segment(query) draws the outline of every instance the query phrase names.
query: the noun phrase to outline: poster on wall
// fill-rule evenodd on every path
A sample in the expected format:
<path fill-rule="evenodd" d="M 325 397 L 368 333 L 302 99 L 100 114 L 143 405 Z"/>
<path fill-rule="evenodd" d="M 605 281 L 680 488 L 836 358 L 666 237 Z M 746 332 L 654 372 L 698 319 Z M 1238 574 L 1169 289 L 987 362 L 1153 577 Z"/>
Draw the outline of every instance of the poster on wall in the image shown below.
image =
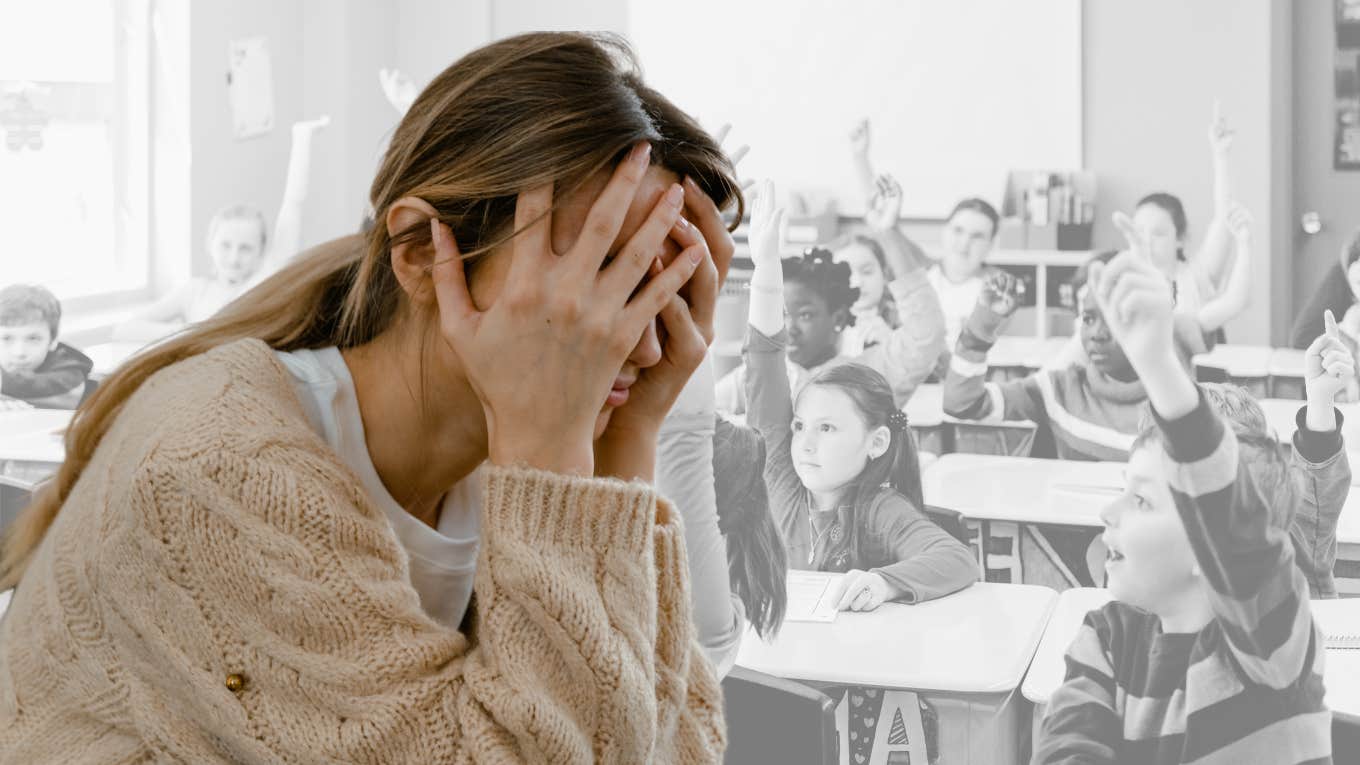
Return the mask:
<path fill-rule="evenodd" d="M 239 140 L 265 134 L 271 130 L 274 123 L 271 61 L 264 36 L 230 41 L 229 47 L 229 62 L 228 85 L 231 114 L 235 137 Z"/>
<path fill-rule="evenodd" d="M 1360 48 L 1360 0 L 1335 0 L 1337 48 Z"/>

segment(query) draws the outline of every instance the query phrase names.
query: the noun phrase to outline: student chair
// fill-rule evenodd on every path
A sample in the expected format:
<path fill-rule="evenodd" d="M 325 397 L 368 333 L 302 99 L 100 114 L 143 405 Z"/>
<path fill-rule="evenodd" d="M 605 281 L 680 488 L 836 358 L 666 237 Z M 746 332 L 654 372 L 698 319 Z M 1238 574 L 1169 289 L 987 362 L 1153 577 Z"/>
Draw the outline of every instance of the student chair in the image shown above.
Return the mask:
<path fill-rule="evenodd" d="M 838 761 L 838 741 L 835 716 L 835 703 L 826 694 L 797 682 L 779 678 L 742 667 L 733 667 L 722 683 L 728 734 L 727 748 L 724 762 L 734 765 L 746 765 L 752 763 L 787 763 L 793 765 L 836 765 Z"/>

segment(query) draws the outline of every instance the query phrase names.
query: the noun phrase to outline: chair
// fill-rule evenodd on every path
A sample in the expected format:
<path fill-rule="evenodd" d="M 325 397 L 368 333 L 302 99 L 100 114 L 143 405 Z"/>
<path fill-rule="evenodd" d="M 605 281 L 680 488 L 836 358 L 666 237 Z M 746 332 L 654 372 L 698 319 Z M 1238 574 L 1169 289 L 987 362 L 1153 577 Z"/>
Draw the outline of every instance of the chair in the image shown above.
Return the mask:
<path fill-rule="evenodd" d="M 839 746 L 835 721 L 835 704 L 827 695 L 803 684 L 740 667 L 733 667 L 722 683 L 729 741 L 724 762 L 739 765 L 769 763 L 819 765 L 837 765 Z"/>
<path fill-rule="evenodd" d="M 925 505 L 924 512 L 933 522 L 959 541 L 966 545 L 971 543 L 971 535 L 965 523 L 963 514 L 951 509 L 930 505 Z"/>

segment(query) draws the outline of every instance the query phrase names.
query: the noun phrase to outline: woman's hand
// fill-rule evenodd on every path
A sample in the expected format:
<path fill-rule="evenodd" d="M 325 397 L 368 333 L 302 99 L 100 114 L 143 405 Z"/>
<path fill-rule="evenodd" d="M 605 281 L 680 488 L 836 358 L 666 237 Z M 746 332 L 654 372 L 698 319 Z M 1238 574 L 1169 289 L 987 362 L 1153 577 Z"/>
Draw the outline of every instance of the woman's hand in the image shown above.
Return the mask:
<path fill-rule="evenodd" d="M 579 238 L 565 255 L 554 254 L 550 241 L 553 189 L 549 185 L 521 193 L 516 206 L 513 260 L 500 295 L 486 311 L 479 310 L 470 297 L 463 264 L 450 229 L 436 219 L 431 221 L 436 257 L 432 269 L 443 337 L 460 358 L 469 381 L 482 403 L 487 417 L 490 461 L 498 465 L 522 464 L 555 472 L 591 475 L 594 470 L 592 439 L 596 420 L 618 373 L 650 322 L 667 308 L 704 259 L 701 249 L 693 246 L 643 286 L 638 286 L 678 221 L 683 201 L 682 189 L 675 185 L 658 201 L 642 225 L 607 266 L 602 267 L 648 166 L 649 146 L 641 143 L 617 169 L 589 212 Z"/>
<path fill-rule="evenodd" d="M 845 574 L 840 583 L 841 593 L 837 601 L 837 610 L 872 611 L 893 597 L 891 588 L 883 577 L 876 573 L 852 569 Z"/>
<path fill-rule="evenodd" d="M 596 475 L 651 480 L 654 471 L 656 440 L 661 424 L 684 389 L 695 369 L 700 365 L 715 334 L 716 301 L 736 248 L 715 203 L 688 177 L 684 182 L 686 210 L 670 237 L 683 250 L 678 259 L 697 252 L 702 259 L 691 278 L 661 313 L 658 338 L 662 345 L 662 357 L 656 365 L 639 371 L 639 377 L 630 389 L 628 401 L 613 412 L 603 434 L 594 444 Z M 655 263 L 652 269 L 653 279 L 658 271 Z"/>

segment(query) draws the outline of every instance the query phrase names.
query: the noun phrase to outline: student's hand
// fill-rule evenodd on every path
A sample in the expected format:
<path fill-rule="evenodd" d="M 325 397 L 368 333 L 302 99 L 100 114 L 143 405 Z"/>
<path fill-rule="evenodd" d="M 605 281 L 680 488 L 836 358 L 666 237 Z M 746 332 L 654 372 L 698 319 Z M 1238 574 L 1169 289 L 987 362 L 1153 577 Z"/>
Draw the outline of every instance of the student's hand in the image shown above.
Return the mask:
<path fill-rule="evenodd" d="M 1221 103 L 1215 99 L 1213 106 L 1213 114 L 1208 130 L 1208 139 L 1214 159 L 1222 159 L 1227 156 L 1231 148 L 1236 132 L 1230 128 L 1222 113 Z"/>
<path fill-rule="evenodd" d="M 891 175 L 883 174 L 875 179 L 875 192 L 869 203 L 869 208 L 864 217 L 866 224 L 875 231 L 880 232 L 888 231 L 897 225 L 900 215 L 903 199 L 903 193 L 900 185 Z"/>
<path fill-rule="evenodd" d="M 387 101 L 400 115 L 404 116 L 418 95 L 418 91 L 414 83 L 409 76 L 397 69 L 381 68 L 378 73 L 379 82 Z"/>
<path fill-rule="evenodd" d="M 20 399 L 6 397 L 0 396 L 0 412 L 19 411 L 27 410 L 35 408 L 32 404 Z"/>
<path fill-rule="evenodd" d="M 865 118 L 856 123 L 849 135 L 849 143 L 853 156 L 858 157 L 867 157 L 870 146 L 870 125 L 869 120 Z"/>
<path fill-rule="evenodd" d="M 724 123 L 714 135 L 713 138 L 723 151 L 728 151 L 724 145 L 731 131 L 732 123 Z M 746 144 L 742 144 L 728 155 L 734 170 L 749 152 L 750 146 Z M 737 183 L 744 194 L 755 186 L 755 181 L 751 179 L 744 179 L 738 176 Z"/>
<path fill-rule="evenodd" d="M 1130 250 L 1121 253 L 1108 263 L 1092 263 L 1088 280 L 1092 292 L 1116 341 L 1120 344 L 1136 370 L 1141 371 L 1139 364 L 1154 366 L 1165 360 L 1169 353 L 1174 359 L 1173 330 L 1173 300 L 1169 281 L 1147 258 L 1140 254 L 1138 245 L 1131 239 Z M 1126 236 L 1137 237 L 1136 232 L 1125 230 Z"/>
<path fill-rule="evenodd" d="M 876 573 L 852 569 L 845 574 L 840 581 L 841 592 L 837 602 L 837 610 L 871 611 L 892 598 L 891 588 L 883 577 Z"/>
<path fill-rule="evenodd" d="M 759 183 L 752 194 L 751 211 L 751 221 L 749 227 L 748 238 L 753 264 L 758 269 L 780 269 L 780 245 L 785 213 L 783 207 L 775 207 L 775 185 L 768 179 Z"/>
<path fill-rule="evenodd" d="M 650 153 L 640 143 L 618 167 L 590 210 L 579 238 L 565 254 L 554 253 L 550 242 L 553 190 L 550 184 L 520 193 L 516 208 L 512 260 L 502 292 L 485 311 L 473 304 L 459 250 L 450 229 L 435 218 L 431 222 L 435 256 L 432 272 L 443 338 L 457 355 L 487 418 L 490 460 L 497 465 L 521 464 L 566 474 L 593 475 L 593 428 L 615 379 L 646 328 L 661 313 L 670 325 L 674 298 L 703 262 L 704 248 L 692 247 L 675 258 L 663 273 L 639 285 L 677 223 L 684 198 L 675 187 L 659 199 L 642 225 L 608 264 L 604 263 L 647 169 Z"/>
<path fill-rule="evenodd" d="M 990 311 L 1004 317 L 1009 317 L 1018 309 L 1025 293 L 1025 283 L 1012 274 L 1002 269 L 990 270 L 984 279 L 979 295 L 978 304 L 984 306 Z"/>
<path fill-rule="evenodd" d="M 1234 202 L 1230 204 L 1225 224 L 1235 243 L 1240 247 L 1244 247 L 1250 244 L 1252 219 L 1251 215 L 1242 204 Z"/>
<path fill-rule="evenodd" d="M 1348 389 L 1355 380 L 1355 360 L 1340 333 L 1333 312 L 1328 310 L 1324 314 L 1325 332 L 1311 343 L 1305 353 L 1305 382 L 1306 396 L 1309 407 L 1321 406 L 1330 410 L 1337 394 Z"/>

